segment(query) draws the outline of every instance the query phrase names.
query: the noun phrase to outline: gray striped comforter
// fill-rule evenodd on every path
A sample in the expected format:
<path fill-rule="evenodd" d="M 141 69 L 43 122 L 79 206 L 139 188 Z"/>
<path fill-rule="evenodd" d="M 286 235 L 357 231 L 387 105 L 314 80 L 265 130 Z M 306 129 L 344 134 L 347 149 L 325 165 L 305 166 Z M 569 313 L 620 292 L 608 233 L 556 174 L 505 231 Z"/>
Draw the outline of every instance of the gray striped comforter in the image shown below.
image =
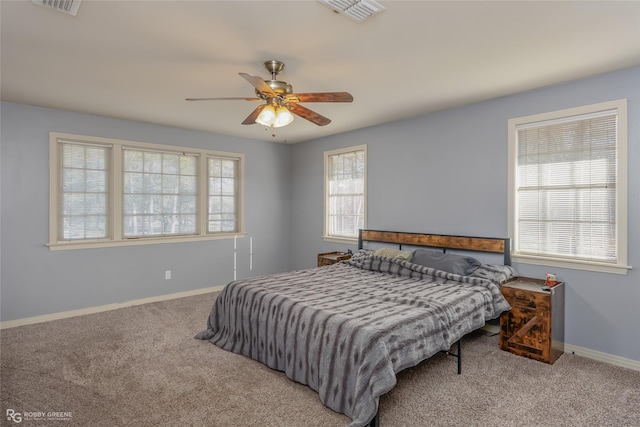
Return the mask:
<path fill-rule="evenodd" d="M 414 365 L 440 351 L 447 350 L 464 335 L 484 325 L 486 320 L 494 318 L 510 307 L 501 294 L 498 285 L 482 278 L 461 276 L 419 266 L 400 260 L 366 255 L 329 266 L 241 280 L 228 284 L 219 295 L 210 313 L 207 329 L 195 337 L 207 340 L 223 349 L 252 358 L 274 369 L 285 372 L 288 377 L 317 391 L 323 404 L 350 417 L 352 427 L 365 425 L 376 415 L 379 396 L 391 390 L 396 384 L 396 373 Z"/>

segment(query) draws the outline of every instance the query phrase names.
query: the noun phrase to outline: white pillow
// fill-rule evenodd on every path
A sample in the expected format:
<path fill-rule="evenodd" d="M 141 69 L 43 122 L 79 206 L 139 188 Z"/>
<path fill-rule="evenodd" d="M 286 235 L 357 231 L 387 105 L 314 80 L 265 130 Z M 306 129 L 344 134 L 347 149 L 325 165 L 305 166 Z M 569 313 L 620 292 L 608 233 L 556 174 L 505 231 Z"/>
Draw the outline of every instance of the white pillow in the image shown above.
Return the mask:
<path fill-rule="evenodd" d="M 381 248 L 374 251 L 372 255 L 377 256 L 392 258 L 398 258 L 403 260 L 410 261 L 412 256 L 412 252 L 408 251 L 404 251 L 396 249 L 390 248 Z"/>

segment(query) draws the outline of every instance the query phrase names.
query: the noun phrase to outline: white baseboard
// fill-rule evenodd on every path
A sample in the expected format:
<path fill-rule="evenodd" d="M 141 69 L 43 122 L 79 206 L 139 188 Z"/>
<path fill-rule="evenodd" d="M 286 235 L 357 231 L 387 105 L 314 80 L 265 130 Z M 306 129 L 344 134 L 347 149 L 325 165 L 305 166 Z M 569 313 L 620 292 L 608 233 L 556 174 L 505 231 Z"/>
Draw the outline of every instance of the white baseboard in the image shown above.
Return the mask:
<path fill-rule="evenodd" d="M 221 291 L 224 286 L 216 286 L 212 287 L 180 292 L 164 295 L 133 300 L 121 303 L 117 303 L 62 312 L 43 315 L 26 318 L 18 319 L 10 321 L 0 322 L 0 330 L 15 327 L 40 323 L 50 321 L 90 314 L 150 303 L 191 296 L 207 293 Z"/>
<path fill-rule="evenodd" d="M 564 353 L 572 353 L 580 356 L 599 361 L 613 365 L 631 369 L 636 371 L 640 371 L 640 361 L 625 358 L 597 351 L 582 347 L 572 345 L 564 343 Z"/>

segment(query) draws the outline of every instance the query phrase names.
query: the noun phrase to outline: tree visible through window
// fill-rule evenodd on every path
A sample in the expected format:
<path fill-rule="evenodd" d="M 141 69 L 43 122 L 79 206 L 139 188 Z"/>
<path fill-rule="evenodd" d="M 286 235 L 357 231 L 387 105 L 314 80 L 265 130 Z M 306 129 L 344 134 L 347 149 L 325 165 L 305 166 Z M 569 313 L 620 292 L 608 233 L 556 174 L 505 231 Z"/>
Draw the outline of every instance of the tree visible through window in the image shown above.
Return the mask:
<path fill-rule="evenodd" d="M 131 149 L 123 149 L 124 183 L 123 187 L 124 229 L 124 237 L 195 234 L 197 230 L 197 156 L 174 153 L 165 153 Z"/>

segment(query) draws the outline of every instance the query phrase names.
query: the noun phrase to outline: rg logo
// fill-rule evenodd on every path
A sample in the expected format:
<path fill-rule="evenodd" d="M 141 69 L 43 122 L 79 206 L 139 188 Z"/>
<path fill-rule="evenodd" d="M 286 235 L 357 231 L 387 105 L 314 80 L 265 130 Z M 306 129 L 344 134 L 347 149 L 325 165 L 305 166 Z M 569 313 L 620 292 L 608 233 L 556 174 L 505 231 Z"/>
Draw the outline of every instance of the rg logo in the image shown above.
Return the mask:
<path fill-rule="evenodd" d="M 12 409 L 8 409 L 7 408 L 6 413 L 7 420 L 12 421 L 16 423 L 20 423 L 22 420 L 22 416 L 20 412 L 17 412 Z"/>

